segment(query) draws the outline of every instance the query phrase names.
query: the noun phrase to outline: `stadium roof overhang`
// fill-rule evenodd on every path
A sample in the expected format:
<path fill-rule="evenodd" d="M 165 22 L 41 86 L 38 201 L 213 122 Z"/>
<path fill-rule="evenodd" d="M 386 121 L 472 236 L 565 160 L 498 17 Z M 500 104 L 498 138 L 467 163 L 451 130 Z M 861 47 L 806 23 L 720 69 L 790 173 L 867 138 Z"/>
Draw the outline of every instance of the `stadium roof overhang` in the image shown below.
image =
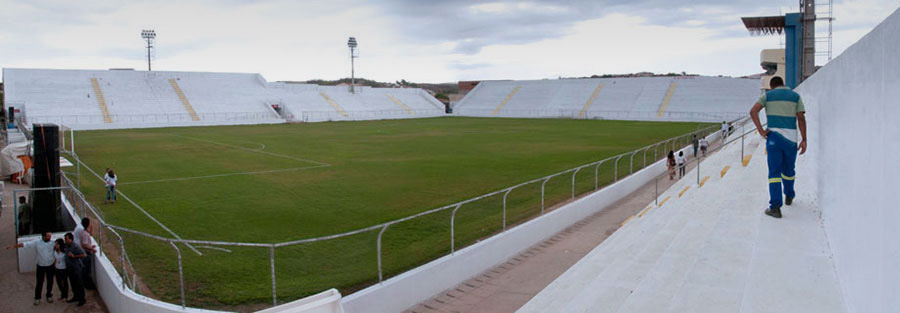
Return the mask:
<path fill-rule="evenodd" d="M 782 34 L 785 27 L 785 16 L 767 16 L 765 17 L 743 17 L 741 18 L 745 26 L 752 35 L 765 35 Z"/>

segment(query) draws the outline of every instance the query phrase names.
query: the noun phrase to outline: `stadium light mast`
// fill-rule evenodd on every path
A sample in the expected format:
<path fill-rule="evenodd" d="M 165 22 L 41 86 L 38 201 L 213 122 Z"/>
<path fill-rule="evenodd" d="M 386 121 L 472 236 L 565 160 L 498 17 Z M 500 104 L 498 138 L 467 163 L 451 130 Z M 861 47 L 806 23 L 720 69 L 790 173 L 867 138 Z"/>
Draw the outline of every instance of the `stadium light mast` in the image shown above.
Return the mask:
<path fill-rule="evenodd" d="M 350 49 L 351 69 L 351 77 L 350 92 L 355 94 L 355 68 L 354 59 L 358 57 L 358 53 L 356 49 L 358 45 L 355 37 L 350 37 L 347 44 Z"/>
<path fill-rule="evenodd" d="M 148 71 L 151 71 L 151 49 L 153 46 L 152 44 L 155 39 L 156 35 L 155 31 L 153 30 L 142 30 L 141 35 L 143 39 L 147 42 L 147 47 L 146 45 L 147 51 Z"/>

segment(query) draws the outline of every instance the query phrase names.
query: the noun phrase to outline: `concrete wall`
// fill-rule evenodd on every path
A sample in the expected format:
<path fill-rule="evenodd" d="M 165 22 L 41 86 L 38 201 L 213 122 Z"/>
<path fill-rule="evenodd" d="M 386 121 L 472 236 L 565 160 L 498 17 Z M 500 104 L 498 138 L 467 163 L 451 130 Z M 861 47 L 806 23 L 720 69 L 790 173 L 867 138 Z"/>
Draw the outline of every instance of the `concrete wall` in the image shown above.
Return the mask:
<path fill-rule="evenodd" d="M 489 269 L 509 259 L 523 250 L 548 238 L 577 222 L 603 209 L 646 184 L 667 170 L 663 159 L 618 182 L 539 217 L 449 255 L 441 258 L 343 298 L 342 301 L 345 313 L 400 312 Z M 718 133 L 709 138 L 713 140 L 718 137 Z M 690 147 L 682 149 L 687 155 Z"/>
<path fill-rule="evenodd" d="M 804 82 L 798 89 L 805 101 L 810 123 L 809 135 L 810 157 L 818 160 L 818 200 L 848 312 L 896 312 L 900 306 L 900 240 L 900 214 L 894 193 L 900 185 L 900 166 L 897 161 L 900 151 L 900 60 L 900 9 L 891 15 L 871 32 Z M 803 173 L 798 173 L 797 184 L 804 184 Z"/>
<path fill-rule="evenodd" d="M 220 312 L 190 308 L 186 308 L 150 298 L 140 295 L 125 287 L 122 280 L 117 271 L 105 254 L 94 256 L 94 279 L 99 293 L 104 303 L 110 312 L 146 313 L 161 312 L 184 312 L 207 313 Z M 30 272 L 35 270 L 35 254 L 33 249 L 18 249 L 19 272 Z M 68 201 L 63 196 L 63 204 L 69 212 L 69 216 L 77 216 Z M 26 242 L 40 237 L 36 235 L 18 238 L 19 242 Z M 53 240 L 63 237 L 64 233 L 53 234 Z M 100 246 L 92 237 L 92 245 Z"/>

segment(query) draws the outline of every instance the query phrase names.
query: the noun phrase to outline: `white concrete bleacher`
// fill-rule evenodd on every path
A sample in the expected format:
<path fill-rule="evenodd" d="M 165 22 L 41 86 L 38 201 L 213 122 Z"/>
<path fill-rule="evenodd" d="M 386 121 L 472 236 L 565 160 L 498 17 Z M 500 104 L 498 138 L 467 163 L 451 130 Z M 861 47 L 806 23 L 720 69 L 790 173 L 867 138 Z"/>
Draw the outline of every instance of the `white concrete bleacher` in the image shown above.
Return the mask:
<path fill-rule="evenodd" d="M 589 79 L 531 80 L 514 81 L 510 80 L 481 82 L 454 107 L 455 114 L 465 116 L 557 118 L 592 118 L 638 120 L 719 121 L 733 119 L 745 113 L 759 94 L 758 81 L 754 79 L 719 77 L 686 76 L 680 77 L 593 78 Z M 667 95 L 672 87 L 671 95 Z"/>
<path fill-rule="evenodd" d="M 660 197 L 661 206 L 652 205 L 636 216 L 522 307 L 518 312 L 845 312 L 841 293 L 817 207 L 814 175 L 809 163 L 801 159 L 798 170 L 804 177 L 797 183 L 798 195 L 794 205 L 784 208 L 784 219 L 774 219 L 762 213 L 768 202 L 764 148 L 756 146 L 748 166 L 741 167 L 740 146 L 732 145 L 702 163 L 701 176 L 711 177 L 698 189 L 695 169 Z M 719 175 L 726 164 L 731 167 L 723 176 Z"/>
<path fill-rule="evenodd" d="M 28 123 L 57 123 L 80 129 L 132 128 L 153 127 L 276 123 L 291 121 L 312 122 L 334 120 L 360 120 L 429 117 L 442 115 L 444 110 L 439 102 L 424 90 L 416 88 L 379 88 L 359 87 L 357 93 L 351 94 L 346 87 L 267 82 L 260 74 L 115 70 L 60 70 L 3 68 L 6 103 L 23 111 Z M 285 110 L 284 114 L 279 114 L 272 106 L 277 105 Z M 325 94 L 334 105 L 325 100 Z"/>

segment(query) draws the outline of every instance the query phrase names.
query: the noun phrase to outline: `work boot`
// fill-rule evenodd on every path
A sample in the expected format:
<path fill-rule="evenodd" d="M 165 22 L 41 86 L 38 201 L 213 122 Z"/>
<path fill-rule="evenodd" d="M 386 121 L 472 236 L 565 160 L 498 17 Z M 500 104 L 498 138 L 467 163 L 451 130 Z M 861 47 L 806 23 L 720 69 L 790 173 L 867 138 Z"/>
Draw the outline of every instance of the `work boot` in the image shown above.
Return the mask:
<path fill-rule="evenodd" d="M 765 211 L 765 214 L 771 216 L 775 218 L 781 218 L 782 216 L 780 209 L 780 206 L 772 208 L 770 208 Z"/>
<path fill-rule="evenodd" d="M 787 197 L 786 195 L 784 203 L 789 206 L 792 205 L 793 197 Z"/>

